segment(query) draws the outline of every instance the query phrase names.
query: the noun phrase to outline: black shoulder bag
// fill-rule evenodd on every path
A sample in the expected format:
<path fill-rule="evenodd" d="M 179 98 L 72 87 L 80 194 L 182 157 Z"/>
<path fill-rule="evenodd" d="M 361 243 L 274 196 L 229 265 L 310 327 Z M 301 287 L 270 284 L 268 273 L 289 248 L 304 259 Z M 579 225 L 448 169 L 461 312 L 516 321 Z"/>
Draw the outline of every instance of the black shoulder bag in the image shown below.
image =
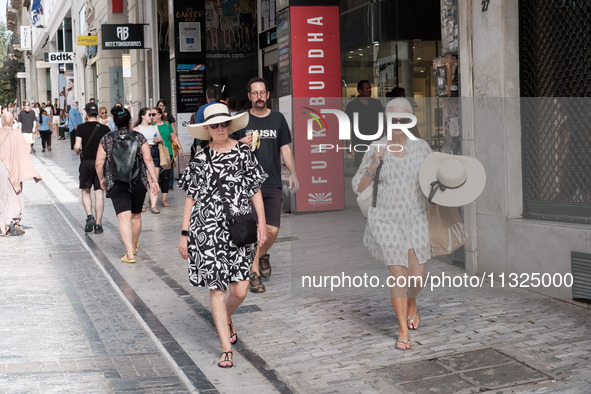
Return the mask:
<path fill-rule="evenodd" d="M 240 247 L 257 242 L 257 224 L 252 213 L 242 215 L 232 216 L 230 211 L 228 198 L 223 196 L 223 190 L 221 182 L 213 165 L 210 153 L 210 147 L 204 148 L 207 159 L 212 168 L 214 178 L 215 178 L 222 201 L 226 217 L 226 222 L 228 226 L 232 240 L 235 245 Z"/>

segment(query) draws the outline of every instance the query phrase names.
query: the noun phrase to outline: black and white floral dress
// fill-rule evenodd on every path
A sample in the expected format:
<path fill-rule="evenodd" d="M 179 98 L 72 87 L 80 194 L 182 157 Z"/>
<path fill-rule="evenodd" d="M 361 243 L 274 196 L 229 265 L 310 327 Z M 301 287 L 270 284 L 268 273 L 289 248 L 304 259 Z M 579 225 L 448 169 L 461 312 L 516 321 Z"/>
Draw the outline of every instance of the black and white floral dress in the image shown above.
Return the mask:
<path fill-rule="evenodd" d="M 184 172 L 179 182 L 179 187 L 186 192 L 188 197 L 195 199 L 190 220 L 188 242 L 189 280 L 192 285 L 217 290 L 227 290 L 229 282 L 248 280 L 251 266 L 256 252 L 256 243 L 238 248 L 231 240 L 221 197 L 213 172 L 215 170 L 222 184 L 224 198 L 228 198 L 232 215 L 246 214 L 252 210 L 249 198 L 259 190 L 267 175 L 259 164 L 248 146 L 239 142 L 234 148 L 224 153 L 219 153 L 206 147 L 211 153 L 213 170 L 204 151 L 199 151 Z"/>

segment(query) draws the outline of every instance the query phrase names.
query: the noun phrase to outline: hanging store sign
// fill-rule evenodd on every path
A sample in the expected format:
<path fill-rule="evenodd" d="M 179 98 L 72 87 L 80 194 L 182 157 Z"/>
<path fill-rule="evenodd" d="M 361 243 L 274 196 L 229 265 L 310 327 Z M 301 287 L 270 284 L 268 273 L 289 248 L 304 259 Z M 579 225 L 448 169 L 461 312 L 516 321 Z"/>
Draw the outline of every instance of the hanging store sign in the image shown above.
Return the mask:
<path fill-rule="evenodd" d="M 77 36 L 77 45 L 81 46 L 94 45 L 98 45 L 98 36 L 92 36 L 89 35 L 85 36 Z"/>
<path fill-rule="evenodd" d="M 101 25 L 102 33 L 102 49 L 105 50 L 128 49 L 144 49 L 144 24 L 127 24 L 123 25 L 107 24 Z"/>
<path fill-rule="evenodd" d="M 293 110 L 294 150 L 298 159 L 296 163 L 300 187 L 296 197 L 296 208 L 297 212 L 312 211 L 339 210 L 344 208 L 345 203 L 344 192 L 343 151 L 319 151 L 319 144 L 338 144 L 338 135 L 333 130 L 338 130 L 333 119 L 326 119 L 319 117 L 317 123 L 309 116 L 319 113 L 322 108 L 341 109 L 341 92 L 339 14 L 339 6 L 312 6 L 308 7 L 292 6 L 290 10 L 290 42 L 293 96 Z M 310 126 L 314 131 L 314 139 L 308 139 L 307 131 Z"/>
<path fill-rule="evenodd" d="M 21 26 L 20 29 L 20 41 L 21 51 L 24 50 L 32 50 L 32 27 L 30 26 Z"/>
<path fill-rule="evenodd" d="M 75 56 L 73 52 L 53 52 L 51 53 L 45 53 L 44 56 L 44 60 L 49 63 L 74 63 L 74 60 Z"/>

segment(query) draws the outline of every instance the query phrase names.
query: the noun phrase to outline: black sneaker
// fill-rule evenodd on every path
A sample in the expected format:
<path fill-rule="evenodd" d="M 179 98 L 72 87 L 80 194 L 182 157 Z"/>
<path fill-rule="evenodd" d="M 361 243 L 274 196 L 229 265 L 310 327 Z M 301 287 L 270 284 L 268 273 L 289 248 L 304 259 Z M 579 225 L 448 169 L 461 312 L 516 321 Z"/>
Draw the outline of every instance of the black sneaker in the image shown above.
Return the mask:
<path fill-rule="evenodd" d="M 96 224 L 94 227 L 94 234 L 99 234 L 103 233 L 103 228 L 101 224 Z"/>
<path fill-rule="evenodd" d="M 259 276 L 256 272 L 252 272 L 250 275 L 250 291 L 256 293 L 262 293 L 266 291 L 260 275 Z"/>
<path fill-rule="evenodd" d="M 86 220 L 85 231 L 86 232 L 92 232 L 94 227 L 97 224 L 93 215 L 88 215 Z"/>
<path fill-rule="evenodd" d="M 259 265 L 261 276 L 266 279 L 270 278 L 271 274 L 271 267 L 269 259 L 269 254 L 265 254 L 259 258 Z"/>

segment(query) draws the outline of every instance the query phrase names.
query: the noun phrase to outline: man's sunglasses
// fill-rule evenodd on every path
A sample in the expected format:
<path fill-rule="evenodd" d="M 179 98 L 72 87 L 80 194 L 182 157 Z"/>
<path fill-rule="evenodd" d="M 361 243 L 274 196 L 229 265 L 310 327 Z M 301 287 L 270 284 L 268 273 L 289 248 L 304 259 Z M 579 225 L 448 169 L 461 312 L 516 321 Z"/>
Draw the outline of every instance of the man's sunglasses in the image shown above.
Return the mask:
<path fill-rule="evenodd" d="M 220 126 L 223 128 L 225 128 L 229 127 L 230 123 L 230 121 L 225 121 L 225 122 L 214 124 L 209 125 L 209 129 L 210 128 L 215 130 L 216 129 Z"/>
<path fill-rule="evenodd" d="M 150 113 L 149 116 L 151 117 L 153 117 L 160 114 L 158 113 Z"/>

